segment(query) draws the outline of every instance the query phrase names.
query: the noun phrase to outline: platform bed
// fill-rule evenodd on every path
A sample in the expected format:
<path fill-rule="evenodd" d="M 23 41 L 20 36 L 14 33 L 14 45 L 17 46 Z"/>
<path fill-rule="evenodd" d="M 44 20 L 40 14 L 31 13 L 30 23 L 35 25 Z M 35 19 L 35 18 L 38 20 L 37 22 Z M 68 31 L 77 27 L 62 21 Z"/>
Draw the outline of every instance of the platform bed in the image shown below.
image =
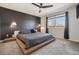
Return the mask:
<path fill-rule="evenodd" d="M 44 42 L 35 46 L 28 49 L 27 50 L 27 46 L 21 41 L 22 40 L 16 39 L 17 43 L 21 49 L 23 53 L 23 54 L 28 55 L 35 51 L 48 44 L 54 41 L 56 39 L 52 39 Z"/>
<path fill-rule="evenodd" d="M 21 33 L 17 35 L 17 39 L 16 40 L 17 42 L 24 54 L 30 54 L 40 48 L 46 45 L 55 40 L 55 39 L 51 34 L 45 33 L 37 32 L 35 33 L 27 33 L 29 34 L 25 33 Z"/>

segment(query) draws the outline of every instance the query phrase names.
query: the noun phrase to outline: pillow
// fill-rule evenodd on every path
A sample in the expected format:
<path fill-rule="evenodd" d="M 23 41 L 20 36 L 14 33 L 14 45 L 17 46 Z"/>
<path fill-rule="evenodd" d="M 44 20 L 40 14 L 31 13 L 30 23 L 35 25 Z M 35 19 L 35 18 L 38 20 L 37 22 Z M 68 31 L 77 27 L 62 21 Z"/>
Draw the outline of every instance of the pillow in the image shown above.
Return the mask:
<path fill-rule="evenodd" d="M 31 33 L 35 33 L 37 32 L 33 29 L 31 29 Z"/>
<path fill-rule="evenodd" d="M 28 34 L 31 33 L 30 30 L 21 30 L 23 31 L 19 31 L 24 34 Z"/>

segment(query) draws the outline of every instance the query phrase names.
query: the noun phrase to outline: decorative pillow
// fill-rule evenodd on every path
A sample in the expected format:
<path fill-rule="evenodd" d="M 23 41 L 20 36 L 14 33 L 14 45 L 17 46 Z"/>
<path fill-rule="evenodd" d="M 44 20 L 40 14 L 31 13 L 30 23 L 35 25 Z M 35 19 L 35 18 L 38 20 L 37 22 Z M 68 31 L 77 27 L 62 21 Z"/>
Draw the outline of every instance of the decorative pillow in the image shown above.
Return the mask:
<path fill-rule="evenodd" d="M 31 33 L 36 33 L 35 29 L 31 29 Z"/>
<path fill-rule="evenodd" d="M 24 34 L 28 34 L 31 33 L 30 30 L 21 30 L 23 31 L 19 31 Z"/>

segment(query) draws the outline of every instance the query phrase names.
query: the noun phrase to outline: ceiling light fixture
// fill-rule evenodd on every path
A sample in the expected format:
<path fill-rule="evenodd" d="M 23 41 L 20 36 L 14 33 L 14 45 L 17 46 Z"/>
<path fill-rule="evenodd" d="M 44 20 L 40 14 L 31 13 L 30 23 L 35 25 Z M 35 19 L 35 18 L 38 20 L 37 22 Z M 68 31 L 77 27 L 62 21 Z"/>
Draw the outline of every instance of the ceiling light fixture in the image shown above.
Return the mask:
<path fill-rule="evenodd" d="M 43 12 L 42 11 L 42 8 L 46 8 L 53 7 L 53 5 L 49 5 L 43 6 L 43 3 L 39 3 L 39 5 L 35 3 L 31 3 L 34 5 L 38 7 L 39 9 L 39 13 Z"/>
<path fill-rule="evenodd" d="M 39 9 L 39 13 L 43 12 L 42 11 L 40 7 Z"/>

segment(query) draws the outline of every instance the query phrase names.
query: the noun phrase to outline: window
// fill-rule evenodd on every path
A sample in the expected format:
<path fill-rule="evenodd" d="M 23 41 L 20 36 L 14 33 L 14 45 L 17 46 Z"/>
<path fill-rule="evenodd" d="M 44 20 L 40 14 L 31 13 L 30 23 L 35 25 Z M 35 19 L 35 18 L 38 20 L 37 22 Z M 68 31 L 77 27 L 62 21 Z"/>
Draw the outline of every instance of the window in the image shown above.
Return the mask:
<path fill-rule="evenodd" d="M 48 18 L 48 26 L 59 27 L 64 27 L 65 25 L 65 15 L 59 15 L 61 16 L 57 16 L 50 18 Z"/>
<path fill-rule="evenodd" d="M 55 26 L 55 19 L 51 18 L 53 19 L 48 19 L 48 26 Z"/>

